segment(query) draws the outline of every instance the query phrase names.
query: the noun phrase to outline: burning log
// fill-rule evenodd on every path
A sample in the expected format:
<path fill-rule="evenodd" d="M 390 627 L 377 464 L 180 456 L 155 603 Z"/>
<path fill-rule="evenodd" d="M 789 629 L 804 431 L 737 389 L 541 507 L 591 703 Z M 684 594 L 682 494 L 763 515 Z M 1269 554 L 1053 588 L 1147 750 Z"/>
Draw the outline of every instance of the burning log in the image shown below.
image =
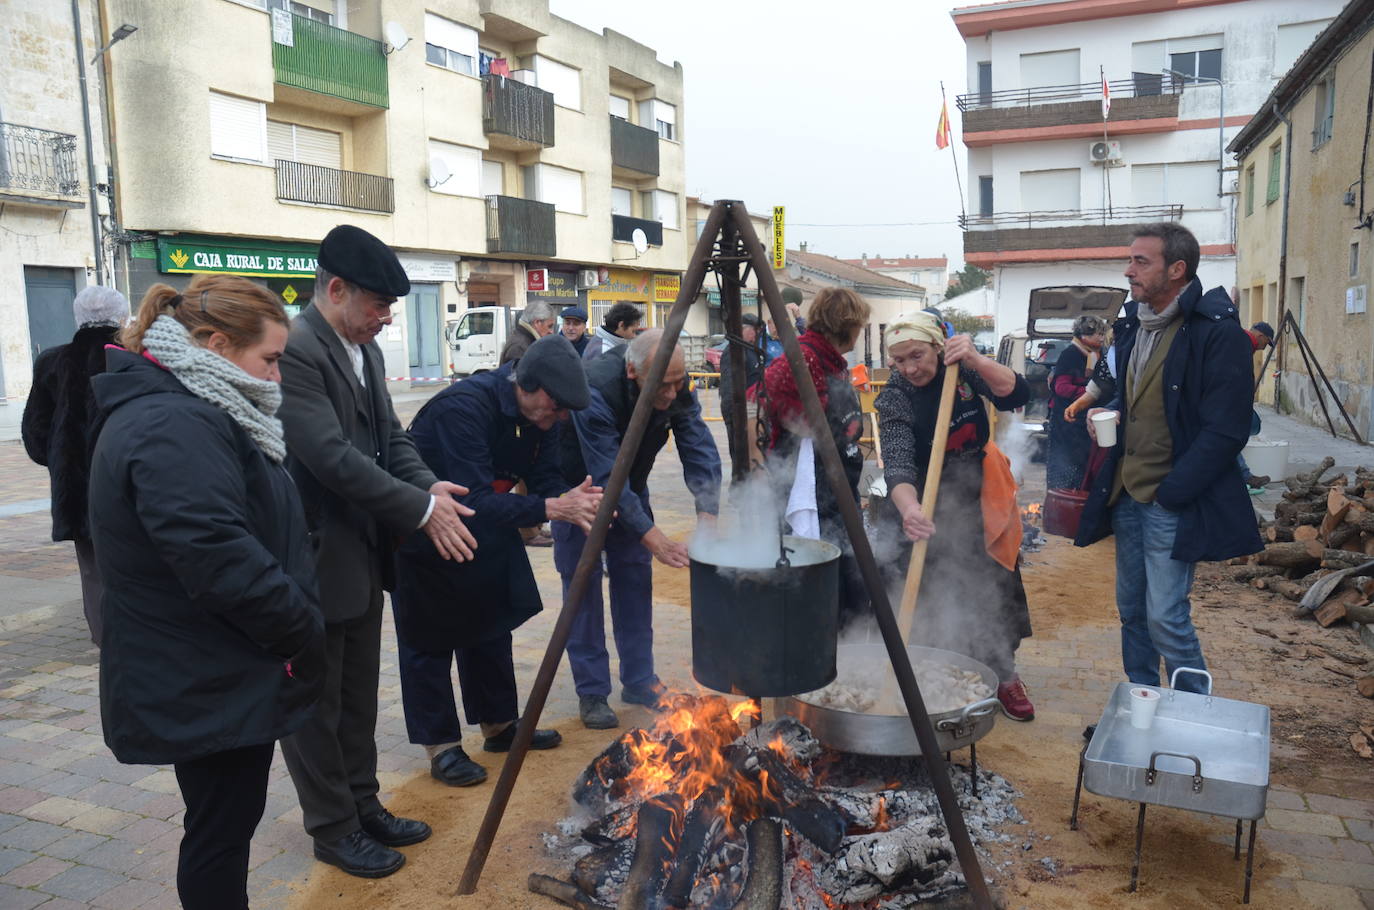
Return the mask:
<path fill-rule="evenodd" d="M 775 910 L 781 906 L 782 900 L 783 857 L 782 850 L 782 825 L 774 818 L 759 818 L 749 824 L 747 834 L 749 869 L 746 885 L 738 900 L 733 906 L 733 910 Z"/>
<path fill-rule="evenodd" d="M 671 856 L 676 849 L 682 826 L 677 824 L 685 809 L 682 799 L 674 794 L 663 794 L 646 801 L 640 807 L 634 857 L 627 880 L 617 905 L 618 910 L 643 910 L 651 905 L 651 900 L 661 889 L 663 877 Z"/>
<path fill-rule="evenodd" d="M 926 888 L 954 887 L 963 880 L 952 867 L 953 859 L 940 819 L 926 815 L 890 831 L 852 838 L 844 851 L 837 856 L 832 870 L 828 870 L 828 877 L 833 875 L 837 889 L 834 895 L 846 903 L 867 901 L 915 883 Z"/>
<path fill-rule="evenodd" d="M 594 896 L 601 892 L 606 883 L 614 878 L 617 872 L 630 864 L 630 852 L 633 841 L 627 839 L 593 851 L 577 860 L 573 868 L 573 881 L 586 895 Z"/>
<path fill-rule="evenodd" d="M 710 836 L 720 817 L 720 806 L 723 794 L 718 786 L 707 791 L 698 798 L 687 816 L 675 856 L 674 868 L 663 893 L 663 906 L 670 908 L 684 908 L 688 906 L 692 890 L 707 852 Z"/>
<path fill-rule="evenodd" d="M 614 910 L 587 897 L 579 891 L 577 886 L 554 878 L 533 872 L 527 879 L 527 889 L 533 893 L 549 897 L 577 910 Z"/>
<path fill-rule="evenodd" d="M 629 836 L 635 829 L 635 820 L 638 809 L 633 805 L 626 805 L 601 816 L 584 827 L 579 834 L 583 839 L 597 846 L 606 846 L 614 844 Z"/>
<path fill-rule="evenodd" d="M 827 853 L 833 853 L 838 849 L 848 827 L 847 821 L 841 813 L 820 799 L 812 788 L 789 769 L 776 752 L 770 749 L 753 749 L 735 744 L 727 750 L 732 752 L 732 763 L 741 774 L 756 784 L 760 793 L 762 814 L 782 817 L 798 832 Z"/>

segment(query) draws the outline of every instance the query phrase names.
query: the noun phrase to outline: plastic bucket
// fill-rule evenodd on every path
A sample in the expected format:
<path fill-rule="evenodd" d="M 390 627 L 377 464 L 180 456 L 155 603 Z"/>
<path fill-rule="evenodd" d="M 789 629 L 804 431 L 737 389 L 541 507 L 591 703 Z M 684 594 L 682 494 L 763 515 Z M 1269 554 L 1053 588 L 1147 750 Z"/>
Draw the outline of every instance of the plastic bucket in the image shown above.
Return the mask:
<path fill-rule="evenodd" d="M 1277 482 L 1288 476 L 1289 444 L 1287 440 L 1266 439 L 1262 435 L 1251 438 L 1242 453 L 1251 474 L 1256 475 L 1266 475 Z"/>

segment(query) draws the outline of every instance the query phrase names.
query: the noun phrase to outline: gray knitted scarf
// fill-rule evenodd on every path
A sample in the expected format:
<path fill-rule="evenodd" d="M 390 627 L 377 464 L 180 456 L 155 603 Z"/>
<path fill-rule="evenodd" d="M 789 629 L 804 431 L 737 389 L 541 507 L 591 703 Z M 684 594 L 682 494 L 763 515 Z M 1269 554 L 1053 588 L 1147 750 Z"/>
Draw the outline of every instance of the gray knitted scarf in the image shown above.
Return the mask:
<path fill-rule="evenodd" d="M 230 361 L 194 343 L 183 325 L 169 315 L 160 315 L 143 335 L 143 346 L 190 391 L 198 397 L 225 410 L 273 462 L 282 463 L 286 455 L 282 425 L 275 415 L 282 401 L 279 383 L 254 378 Z"/>
<path fill-rule="evenodd" d="M 1142 304 L 1138 311 L 1140 330 L 1132 353 L 1130 366 L 1133 382 L 1138 382 L 1146 364 L 1152 355 L 1165 330 L 1179 317 L 1181 311 L 1180 302 L 1182 292 L 1162 311 L 1157 315 L 1148 304 Z"/>

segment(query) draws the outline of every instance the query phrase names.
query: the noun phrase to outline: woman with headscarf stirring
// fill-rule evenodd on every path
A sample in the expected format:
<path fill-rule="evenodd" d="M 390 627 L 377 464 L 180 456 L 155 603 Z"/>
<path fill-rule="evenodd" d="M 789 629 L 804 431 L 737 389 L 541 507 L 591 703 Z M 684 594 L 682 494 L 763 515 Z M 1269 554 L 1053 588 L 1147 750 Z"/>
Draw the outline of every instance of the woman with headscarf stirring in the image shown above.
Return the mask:
<path fill-rule="evenodd" d="M 1106 322 L 1097 316 L 1085 315 L 1074 320 L 1072 343 L 1061 353 L 1050 376 L 1049 421 L 1049 444 L 1046 482 L 1048 489 L 1076 489 L 1081 485 L 1091 449 L 1091 442 L 1084 422 L 1066 419 L 1065 412 L 1086 390 L 1099 360 L 1106 333 Z"/>
<path fill-rule="evenodd" d="M 985 401 L 1006 412 L 1025 405 L 1031 392 L 1025 378 L 977 351 L 969 335 L 956 335 L 946 341 L 942 325 L 932 316 L 923 312 L 902 315 L 884 334 L 893 376 L 876 401 L 889 497 L 908 541 L 930 538 L 912 642 L 962 653 L 988 665 L 999 676 L 998 697 L 1008 717 L 1023 721 L 1033 719 L 1034 709 L 1015 670 L 1014 655 L 1021 639 L 1031 635 L 1028 607 L 1019 571 L 1020 520 L 1009 462 L 992 441 Z M 946 369 L 959 369 L 935 516 L 926 515 L 920 502 L 935 432 L 941 389 Z"/>

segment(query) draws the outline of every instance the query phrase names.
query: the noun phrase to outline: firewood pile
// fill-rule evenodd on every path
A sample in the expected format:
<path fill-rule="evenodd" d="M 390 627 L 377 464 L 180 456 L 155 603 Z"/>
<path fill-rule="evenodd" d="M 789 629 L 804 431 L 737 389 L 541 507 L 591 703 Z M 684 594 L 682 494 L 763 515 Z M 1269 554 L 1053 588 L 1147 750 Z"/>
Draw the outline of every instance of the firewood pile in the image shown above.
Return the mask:
<path fill-rule="evenodd" d="M 1256 589 L 1274 592 L 1292 601 L 1302 602 L 1321 626 L 1328 627 L 1344 622 L 1374 625 L 1374 470 L 1362 467 L 1356 469 L 1353 477 L 1344 474 L 1323 478 L 1336 462 L 1329 456 L 1314 470 L 1285 478 L 1283 500 L 1276 505 L 1273 521 L 1261 522 L 1261 534 L 1267 544 L 1260 553 L 1230 561 L 1229 576 L 1235 581 L 1248 583 Z M 1355 680 L 1359 694 L 1374 699 L 1374 674 Z"/>

